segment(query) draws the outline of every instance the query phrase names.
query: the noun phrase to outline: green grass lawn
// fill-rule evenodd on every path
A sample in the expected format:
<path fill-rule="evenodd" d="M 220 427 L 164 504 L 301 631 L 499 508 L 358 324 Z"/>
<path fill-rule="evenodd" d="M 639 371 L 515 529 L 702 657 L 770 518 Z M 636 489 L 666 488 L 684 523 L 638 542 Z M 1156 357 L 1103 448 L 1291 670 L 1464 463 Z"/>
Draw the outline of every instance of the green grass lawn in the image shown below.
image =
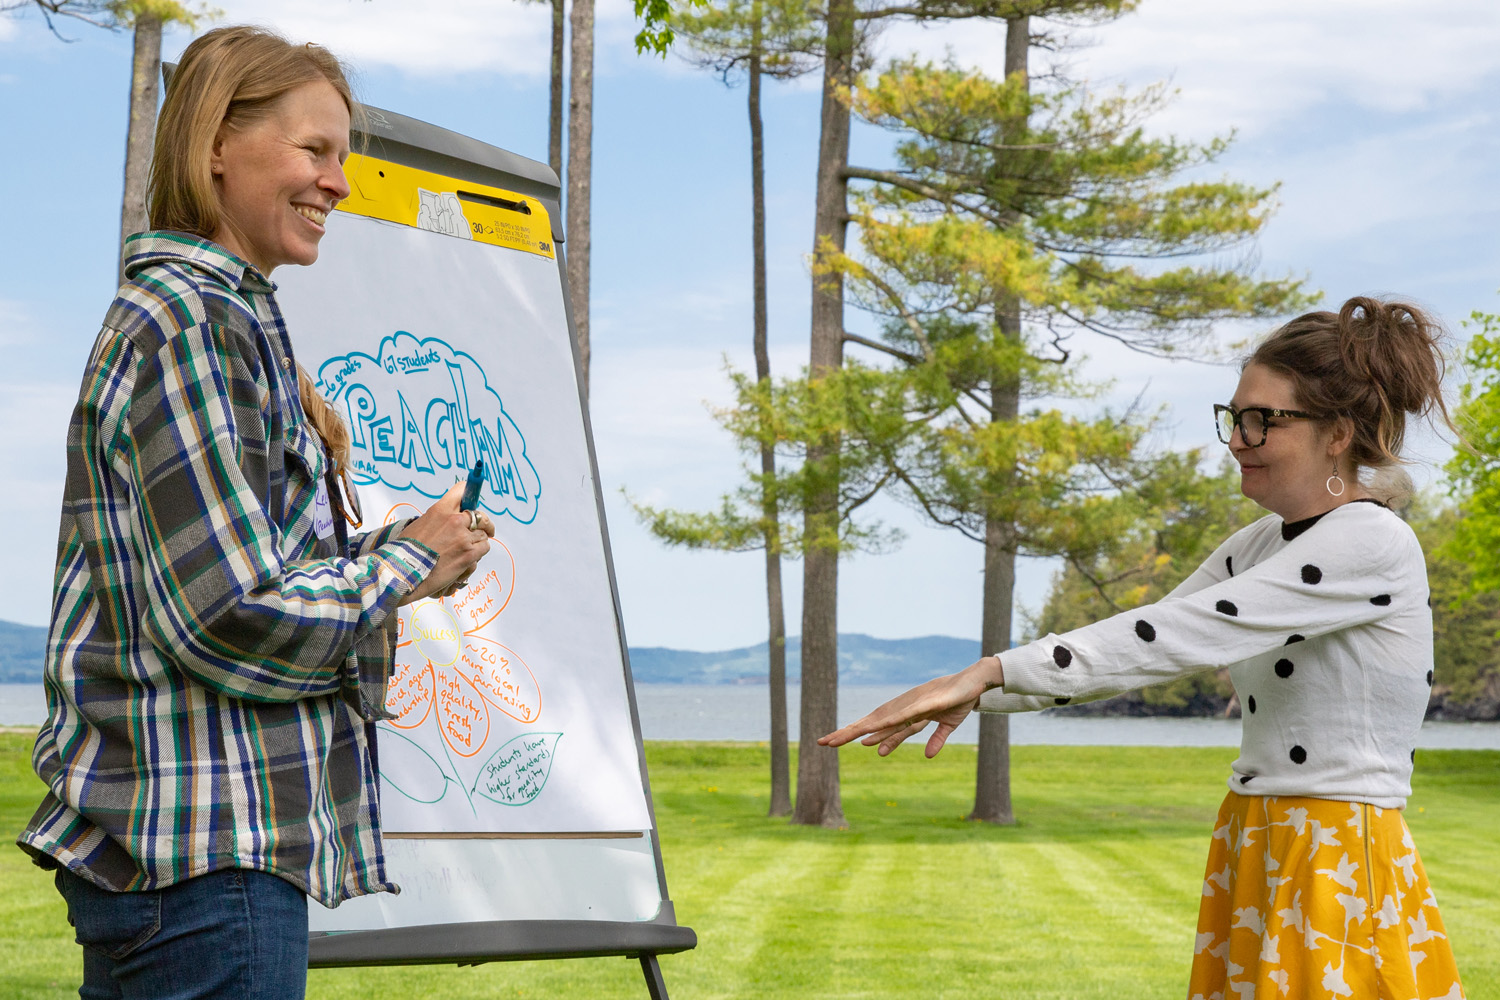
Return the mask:
<path fill-rule="evenodd" d="M 850 830 L 805 829 L 765 817 L 767 750 L 752 744 L 649 743 L 647 749 L 669 884 L 679 918 L 700 937 L 696 951 L 661 959 L 673 998 L 846 997 L 1179 998 L 1183 995 L 1211 822 L 1223 793 L 1231 749 L 1020 747 L 1013 749 L 1017 827 L 993 828 L 963 821 L 971 799 L 975 748 L 955 745 L 929 763 L 910 747 L 883 761 L 857 747 L 843 752 L 843 799 Z M 1470 1000 L 1500 1000 L 1500 752 L 1428 751 L 1419 753 L 1415 791 L 1407 815 L 1437 893 Z M 325 1000 L 378 996 L 462 998 L 540 997 L 645 998 L 637 963 L 620 958 L 447 967 L 314 971 L 308 996 Z M 32 866 L 19 850 L 0 849 L 0 998 L 75 997 L 80 959 L 49 876 Z M 0 732 L 0 827 L 18 831 L 37 801 L 39 785 L 29 770 L 29 737 Z"/>

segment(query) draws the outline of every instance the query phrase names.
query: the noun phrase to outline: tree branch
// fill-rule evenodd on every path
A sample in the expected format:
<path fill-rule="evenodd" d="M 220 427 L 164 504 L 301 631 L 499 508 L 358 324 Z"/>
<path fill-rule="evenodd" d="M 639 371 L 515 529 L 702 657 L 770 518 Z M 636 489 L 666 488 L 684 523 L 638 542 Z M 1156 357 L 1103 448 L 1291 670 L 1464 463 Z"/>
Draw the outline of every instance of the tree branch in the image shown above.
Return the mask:
<path fill-rule="evenodd" d="M 923 359 L 918 356 L 870 339 L 846 331 L 841 335 L 844 341 L 858 344 L 884 353 L 902 360 L 913 365 L 920 364 Z"/>
<path fill-rule="evenodd" d="M 924 512 L 934 523 L 953 528 L 971 540 L 983 543 L 984 537 L 973 532 L 963 524 L 961 518 L 940 516 L 934 509 L 925 494 L 904 470 L 893 464 L 892 467 L 897 477 L 911 492 L 918 501 Z"/>
<path fill-rule="evenodd" d="M 1126 610 L 1114 601 L 1105 590 L 1106 583 L 1099 580 L 1085 568 L 1076 557 L 1068 556 L 1067 561 L 1074 569 L 1090 583 L 1101 598 L 1111 608 L 1114 613 L 1120 613 Z M 1119 578 L 1115 580 L 1109 582 L 1117 582 Z"/>

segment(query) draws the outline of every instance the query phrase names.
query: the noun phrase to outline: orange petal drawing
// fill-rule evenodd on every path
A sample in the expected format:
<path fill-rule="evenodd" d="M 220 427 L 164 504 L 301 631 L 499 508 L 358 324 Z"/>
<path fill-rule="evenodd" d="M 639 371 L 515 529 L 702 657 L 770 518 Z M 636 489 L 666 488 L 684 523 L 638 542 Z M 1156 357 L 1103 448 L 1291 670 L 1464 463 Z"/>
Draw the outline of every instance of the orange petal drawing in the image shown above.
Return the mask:
<path fill-rule="evenodd" d="M 381 524 L 388 525 L 397 520 L 418 517 L 423 513 L 420 509 L 410 503 L 402 502 L 393 506 L 387 513 Z"/>
<path fill-rule="evenodd" d="M 402 607 L 397 609 L 396 642 L 396 648 L 399 649 L 409 645 L 411 641 L 409 637 L 409 624 L 410 612 L 408 608 Z"/>
<path fill-rule="evenodd" d="M 505 609 L 512 595 L 515 579 L 515 562 L 508 548 L 498 541 L 493 541 L 490 554 L 487 559 L 497 564 L 449 599 L 452 608 L 466 635 L 472 635 L 493 620 Z"/>
<path fill-rule="evenodd" d="M 387 710 L 397 715 L 396 720 L 390 720 L 390 725 L 403 729 L 411 729 L 420 726 L 430 714 L 434 698 L 434 680 L 431 664 L 423 660 L 419 664 L 397 662 L 388 686 L 385 704 Z"/>
<path fill-rule="evenodd" d="M 470 757 L 483 748 L 489 733 L 489 711 L 484 698 L 459 668 L 461 662 L 452 666 L 434 668 L 437 679 L 437 696 L 439 727 L 446 742 L 459 756 Z"/>
<path fill-rule="evenodd" d="M 468 636 L 456 666 L 491 705 L 520 722 L 529 723 L 537 720 L 540 714 L 541 696 L 535 677 L 525 662 L 510 648 L 482 636 Z"/>

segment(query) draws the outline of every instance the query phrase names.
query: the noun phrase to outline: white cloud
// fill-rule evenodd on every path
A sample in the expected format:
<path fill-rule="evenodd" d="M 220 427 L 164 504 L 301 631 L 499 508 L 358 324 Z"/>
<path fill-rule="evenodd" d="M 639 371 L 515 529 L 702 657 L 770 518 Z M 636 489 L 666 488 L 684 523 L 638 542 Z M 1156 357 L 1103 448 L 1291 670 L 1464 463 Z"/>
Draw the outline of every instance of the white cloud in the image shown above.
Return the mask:
<path fill-rule="evenodd" d="M 77 392 L 61 383 L 0 383 L 0 427 L 25 430 L 0 436 L 0 468 L 5 470 L 5 488 L 0 491 L 0 523 L 7 525 L 6 572 L 0 575 L 0 618 L 31 624 L 44 624 L 47 620 L 65 462 L 64 447 L 69 417 Z"/>
<path fill-rule="evenodd" d="M 0 347 L 14 347 L 34 343 L 38 337 L 38 328 L 28 308 L 21 302 L 0 298 Z"/>
<path fill-rule="evenodd" d="M 1248 136 L 1323 104 L 1338 103 L 1385 112 L 1416 112 L 1453 96 L 1477 90 L 1500 73 L 1500 19 L 1491 0 L 1440 0 L 1416 5 L 1405 0 L 1266 0 L 1253 4 L 1230 5 L 1192 0 L 1153 0 L 1136 13 L 1086 33 L 1096 44 L 1065 56 L 1074 73 L 1100 84 L 1117 81 L 1135 85 L 1170 78 L 1183 93 L 1154 126 L 1197 137 L 1224 132 L 1232 125 Z M 904 25 L 889 31 L 881 43 L 887 55 L 917 51 L 936 58 L 949 48 L 959 62 L 999 75 L 1003 65 L 1004 25 L 956 23 L 932 28 Z M 1042 56 L 1032 53 L 1033 70 L 1042 68 Z"/>
<path fill-rule="evenodd" d="M 218 4 L 225 13 L 219 24 L 251 23 L 268 25 L 294 39 L 316 41 L 360 69 L 386 67 L 422 76 L 444 76 L 460 73 L 492 73 L 504 76 L 546 79 L 550 63 L 550 4 L 518 0 L 374 0 L 322 0 L 316 4 L 300 0 L 227 0 Z M 621 52 L 634 59 L 633 38 L 637 28 L 631 4 L 625 0 L 602 0 L 596 8 L 596 66 L 608 66 Z M 188 39 L 177 39 L 173 55 L 180 52 Z"/>

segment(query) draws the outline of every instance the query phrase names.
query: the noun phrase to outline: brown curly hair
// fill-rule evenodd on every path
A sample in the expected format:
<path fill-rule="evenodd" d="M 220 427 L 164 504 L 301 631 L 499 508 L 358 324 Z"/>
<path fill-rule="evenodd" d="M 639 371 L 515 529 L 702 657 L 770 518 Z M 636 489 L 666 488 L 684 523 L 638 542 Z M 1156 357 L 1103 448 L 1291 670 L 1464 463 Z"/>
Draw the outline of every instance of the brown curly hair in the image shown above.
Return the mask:
<path fill-rule="evenodd" d="M 1446 337 L 1440 325 L 1422 309 L 1409 303 L 1357 296 L 1346 301 L 1338 312 L 1322 311 L 1306 313 L 1280 327 L 1255 349 L 1245 364 L 1261 364 L 1292 381 L 1298 407 L 1324 415 L 1326 420 L 1348 418 L 1354 430 L 1349 453 L 1358 468 L 1381 469 L 1401 462 L 1407 415 L 1441 420 L 1451 430 L 1453 425 L 1441 388 L 1446 369 L 1443 347 Z"/>

